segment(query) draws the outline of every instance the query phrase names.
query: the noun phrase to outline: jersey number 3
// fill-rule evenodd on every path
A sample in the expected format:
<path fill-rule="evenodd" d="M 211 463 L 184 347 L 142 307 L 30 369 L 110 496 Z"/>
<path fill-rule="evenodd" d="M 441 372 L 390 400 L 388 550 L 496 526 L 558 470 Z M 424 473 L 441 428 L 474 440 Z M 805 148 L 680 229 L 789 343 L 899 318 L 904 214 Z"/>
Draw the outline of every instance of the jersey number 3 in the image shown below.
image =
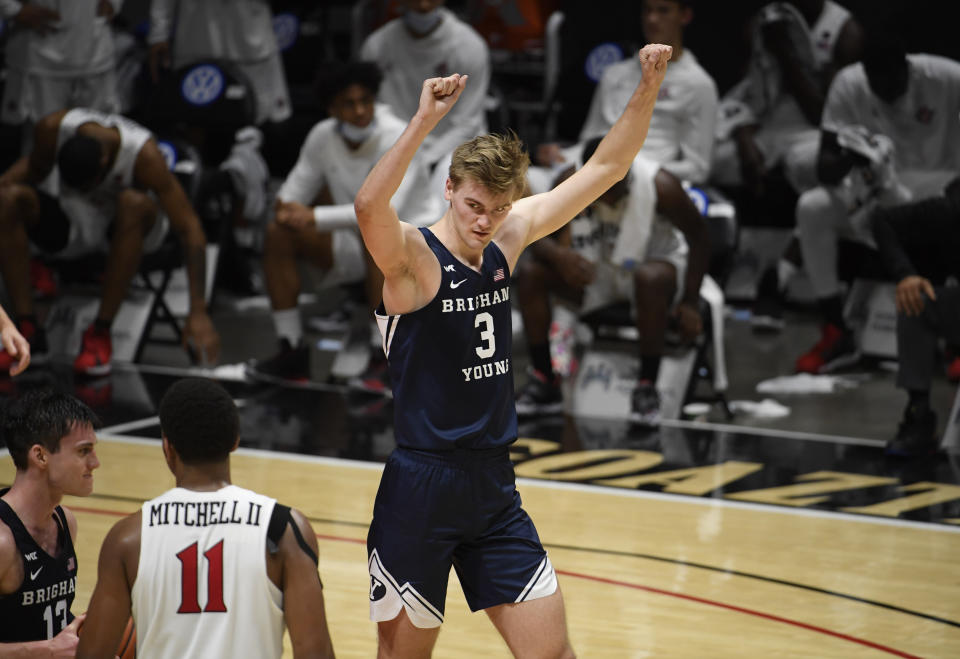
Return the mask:
<path fill-rule="evenodd" d="M 181 603 L 177 613 L 186 614 L 201 612 L 198 595 L 199 568 L 198 563 L 198 543 L 193 543 L 181 551 L 176 555 L 181 563 Z M 226 612 L 223 593 L 223 539 L 203 554 L 208 564 L 207 581 L 207 602 L 202 612 Z"/>
<path fill-rule="evenodd" d="M 478 356 L 482 359 L 487 359 L 493 356 L 496 350 L 496 343 L 495 339 L 493 318 L 491 314 L 487 312 L 481 312 L 475 316 L 475 328 L 484 327 L 479 336 L 483 344 L 475 349 Z"/>

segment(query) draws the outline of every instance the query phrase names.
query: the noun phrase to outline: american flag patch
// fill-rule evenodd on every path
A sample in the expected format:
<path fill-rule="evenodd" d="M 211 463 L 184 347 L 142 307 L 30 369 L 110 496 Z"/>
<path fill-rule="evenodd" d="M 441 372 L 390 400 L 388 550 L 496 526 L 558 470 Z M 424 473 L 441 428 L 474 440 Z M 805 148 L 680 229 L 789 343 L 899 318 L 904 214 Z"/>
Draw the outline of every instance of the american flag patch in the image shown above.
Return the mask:
<path fill-rule="evenodd" d="M 498 268 L 495 272 L 493 278 L 494 282 L 502 280 L 505 278 L 504 268 Z"/>
<path fill-rule="evenodd" d="M 75 568 L 75 561 L 74 557 L 69 557 L 67 563 L 67 570 L 72 572 Z"/>

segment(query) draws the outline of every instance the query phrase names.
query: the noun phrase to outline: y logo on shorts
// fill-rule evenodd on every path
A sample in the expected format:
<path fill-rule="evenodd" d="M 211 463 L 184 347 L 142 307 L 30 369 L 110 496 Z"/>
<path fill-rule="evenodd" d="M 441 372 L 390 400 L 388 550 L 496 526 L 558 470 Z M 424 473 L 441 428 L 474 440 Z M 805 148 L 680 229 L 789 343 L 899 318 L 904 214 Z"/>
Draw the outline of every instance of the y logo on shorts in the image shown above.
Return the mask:
<path fill-rule="evenodd" d="M 371 584 L 369 597 L 371 601 L 377 601 L 383 598 L 386 594 L 386 586 L 375 577 L 371 576 Z"/>

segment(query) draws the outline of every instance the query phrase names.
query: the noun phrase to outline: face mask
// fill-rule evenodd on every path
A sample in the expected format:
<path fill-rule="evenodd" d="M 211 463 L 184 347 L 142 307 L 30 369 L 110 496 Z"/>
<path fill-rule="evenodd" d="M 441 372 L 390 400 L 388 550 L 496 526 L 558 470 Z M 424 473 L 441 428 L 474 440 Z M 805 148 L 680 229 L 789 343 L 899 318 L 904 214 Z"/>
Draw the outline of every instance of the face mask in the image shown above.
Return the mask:
<path fill-rule="evenodd" d="M 358 127 L 352 124 L 345 122 L 338 122 L 337 127 L 341 135 L 347 140 L 355 144 L 361 144 L 371 137 L 376 128 L 376 118 L 365 127 Z"/>
<path fill-rule="evenodd" d="M 407 27 L 413 32 L 420 35 L 424 35 L 433 29 L 442 19 L 442 15 L 438 7 L 426 13 L 421 13 L 409 10 L 404 13 L 402 18 Z"/>

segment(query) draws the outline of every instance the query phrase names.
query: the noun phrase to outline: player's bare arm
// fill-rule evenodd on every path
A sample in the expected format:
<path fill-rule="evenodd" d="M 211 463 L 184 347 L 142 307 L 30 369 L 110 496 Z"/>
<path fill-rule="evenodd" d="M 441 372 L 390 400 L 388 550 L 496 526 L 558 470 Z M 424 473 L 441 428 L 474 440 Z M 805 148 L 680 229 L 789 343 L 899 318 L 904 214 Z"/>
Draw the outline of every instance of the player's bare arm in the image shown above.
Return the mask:
<path fill-rule="evenodd" d="M 206 279 L 206 240 L 200 221 L 176 178 L 169 170 L 156 142 L 151 139 L 146 142 L 137 157 L 133 175 L 138 185 L 155 193 L 183 247 L 189 288 L 190 310 L 184 329 L 184 341 L 196 349 L 200 359 L 211 364 L 219 358 L 220 339 L 207 312 L 205 299 Z"/>
<path fill-rule="evenodd" d="M 56 154 L 57 138 L 61 121 L 67 110 L 63 110 L 47 115 L 38 121 L 33 131 L 34 145 L 30 153 L 21 157 L 5 172 L 0 177 L 0 185 L 16 183 L 36 185 L 46 178 L 52 170 L 56 161 Z"/>
<path fill-rule="evenodd" d="M 296 509 L 291 509 L 291 523 L 285 530 L 278 544 L 278 551 L 275 557 L 268 556 L 268 564 L 273 563 L 269 569 L 271 578 L 283 591 L 284 618 L 289 632 L 295 659 L 332 658 L 334 653 L 331 639 L 327 625 L 322 587 L 318 571 L 317 559 L 319 551 L 315 533 L 306 517 Z M 299 531 L 299 539 L 292 525 Z"/>
<path fill-rule="evenodd" d="M 12 532 L 6 524 L 0 523 L 0 596 L 6 595 L 15 592 L 21 585 L 23 578 L 23 567 Z"/>
<path fill-rule="evenodd" d="M 665 75 L 672 48 L 661 44 L 648 44 L 639 51 L 638 58 L 641 63 L 642 78 L 621 116 L 601 142 L 593 156 L 581 169 L 550 191 L 518 200 L 495 240 L 513 267 L 523 249 L 531 243 L 554 232 L 596 199 L 614 183 L 626 175 L 635 156 L 644 143 L 659 89 Z"/>
<path fill-rule="evenodd" d="M 87 613 L 76 655 L 77 659 L 87 658 L 96 659 L 113 656 L 132 612 L 130 591 L 135 580 L 139 555 L 141 515 L 139 511 L 116 523 L 107 535 L 102 545 L 98 563 L 97 583 Z"/>
<path fill-rule="evenodd" d="M 439 286 L 440 272 L 436 259 L 417 229 L 400 221 L 389 201 L 399 187 L 416 152 L 430 132 L 455 104 L 466 85 L 467 77 L 456 74 L 447 77 L 427 79 L 423 84 L 418 110 L 398 140 L 371 171 L 357 195 L 355 205 L 358 223 L 367 249 L 385 278 L 383 300 L 389 314 L 405 313 L 420 308 L 434 296 Z"/>

